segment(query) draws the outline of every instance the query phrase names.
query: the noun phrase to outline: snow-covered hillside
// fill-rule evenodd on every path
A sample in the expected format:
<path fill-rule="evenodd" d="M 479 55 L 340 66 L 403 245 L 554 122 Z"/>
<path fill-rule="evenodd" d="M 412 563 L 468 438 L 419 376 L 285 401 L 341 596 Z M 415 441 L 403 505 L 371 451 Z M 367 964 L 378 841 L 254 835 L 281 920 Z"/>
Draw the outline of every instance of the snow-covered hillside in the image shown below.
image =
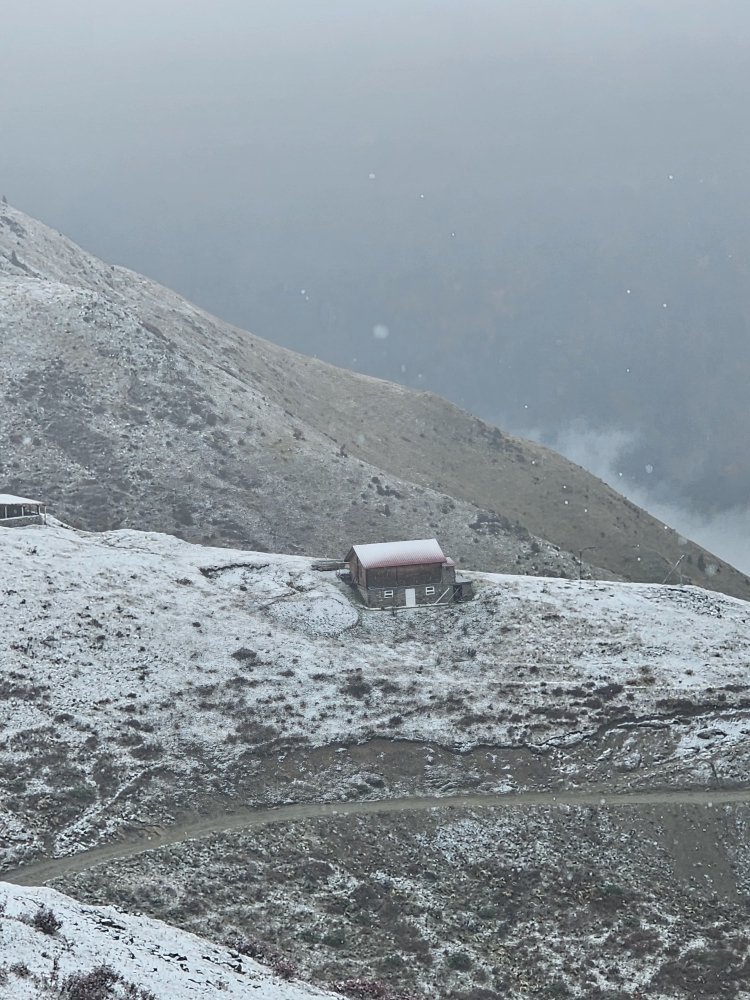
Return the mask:
<path fill-rule="evenodd" d="M 140 527 L 176 533 L 192 541 L 295 553 L 341 555 L 354 539 L 420 537 L 426 522 L 436 526 L 449 554 L 469 566 L 571 576 L 577 571 L 573 556 L 464 497 L 449 497 L 432 482 L 417 484 L 365 460 L 348 459 L 352 440 L 365 444 L 345 420 L 346 435 L 338 434 L 330 409 L 332 399 L 352 397 L 365 404 L 368 385 L 409 404 L 407 391 L 291 353 L 211 317 L 173 292 L 126 269 L 105 264 L 44 225 L 6 206 L 0 212 L 0 341 L 4 350 L 0 379 L 0 469 L 7 492 L 41 497 L 66 521 L 91 529 Z M 494 451 L 501 455 L 520 447 L 494 429 Z M 392 433 L 393 398 L 368 408 L 386 416 Z M 368 433 L 380 440 L 384 432 L 370 412 Z M 440 430 L 441 466 L 445 470 L 445 441 L 456 434 Z M 302 414 L 303 404 L 321 409 L 315 420 Z"/>
<path fill-rule="evenodd" d="M 52 889 L 26 889 L 0 882 L 0 996 L 9 1000 L 38 1000 L 43 997 L 129 997 L 133 1000 L 175 1000 L 206 997 L 259 998 L 266 1000 L 305 1000 L 335 996 L 298 981 L 286 982 L 250 958 L 158 921 L 110 907 L 85 906 Z M 52 921 L 40 919 L 40 914 L 52 912 Z M 53 934 L 34 925 L 40 924 Z"/>
<path fill-rule="evenodd" d="M 174 533 L 196 542 L 295 554 L 341 556 L 353 542 L 390 541 L 435 533 L 451 557 L 469 569 L 546 576 L 575 576 L 581 551 L 599 567 L 583 575 L 661 583 L 680 557 L 684 577 L 712 590 L 750 599 L 750 578 L 668 528 L 583 469 L 541 445 L 515 438 L 434 395 L 350 372 L 285 349 L 222 322 L 150 279 L 97 259 L 55 231 L 8 205 L 0 209 L 0 473 L 4 492 L 43 498 L 62 519 L 90 530 L 138 528 Z"/>
<path fill-rule="evenodd" d="M 672 719 L 670 754 L 688 755 L 721 742 L 743 740 L 750 654 L 750 607 L 743 602 L 699 589 L 475 575 L 477 599 L 468 605 L 394 613 L 365 611 L 335 574 L 315 572 L 307 558 L 201 547 L 164 535 L 122 531 L 94 535 L 52 526 L 0 531 L 0 553 L 5 581 L 0 628 L 0 846 L 3 864 L 19 863 L 41 852 L 71 853 L 122 830 L 124 824 L 170 823 L 177 811 L 202 807 L 208 795 L 241 805 L 316 798 L 321 792 L 301 771 L 281 794 L 265 785 L 262 759 L 298 747 L 353 743 L 379 737 L 459 748 L 481 745 L 537 748 L 568 747 L 608 728 Z M 705 716 L 721 712 L 721 729 L 699 739 Z M 386 795 L 383 784 L 363 778 L 362 795 Z"/>

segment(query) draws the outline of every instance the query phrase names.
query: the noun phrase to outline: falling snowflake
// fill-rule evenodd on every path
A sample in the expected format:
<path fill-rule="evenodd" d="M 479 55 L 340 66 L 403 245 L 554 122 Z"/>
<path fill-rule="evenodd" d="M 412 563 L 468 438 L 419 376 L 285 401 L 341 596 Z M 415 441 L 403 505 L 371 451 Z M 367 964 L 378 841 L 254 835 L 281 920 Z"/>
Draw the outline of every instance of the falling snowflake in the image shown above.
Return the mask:
<path fill-rule="evenodd" d="M 377 339 L 385 340 L 389 335 L 389 331 L 388 327 L 382 324 L 376 324 L 373 328 L 373 336 Z"/>
<path fill-rule="evenodd" d="M 646 473 L 651 474 L 653 471 L 653 466 L 650 464 L 646 464 L 645 469 Z"/>

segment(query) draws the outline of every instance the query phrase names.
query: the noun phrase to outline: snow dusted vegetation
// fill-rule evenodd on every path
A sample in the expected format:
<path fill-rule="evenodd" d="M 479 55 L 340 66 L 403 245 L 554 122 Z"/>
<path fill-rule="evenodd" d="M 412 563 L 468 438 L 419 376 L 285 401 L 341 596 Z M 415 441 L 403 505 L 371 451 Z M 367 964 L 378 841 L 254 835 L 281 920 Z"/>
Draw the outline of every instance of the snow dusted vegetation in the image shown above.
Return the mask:
<path fill-rule="evenodd" d="M 747 997 L 750 980 L 748 901 L 750 894 L 747 803 L 660 803 L 656 796 L 649 807 L 548 804 L 531 808 L 487 805 L 381 815 L 345 815 L 278 823 L 159 848 L 156 852 L 109 863 L 55 884 L 90 903 L 113 899 L 130 910 L 143 910 L 220 941 L 232 927 L 269 941 L 314 982 L 333 983 L 357 1000 L 363 995 L 347 988 L 352 980 L 397 982 L 400 991 L 466 1000 L 569 996 L 597 998 Z"/>
<path fill-rule="evenodd" d="M 45 854 L 70 854 L 130 830 L 172 824 L 176 816 L 283 802 L 377 797 L 413 792 L 418 784 L 445 795 L 462 785 L 453 771 L 483 746 L 517 748 L 557 763 L 569 784 L 584 780 L 566 765 L 567 755 L 610 732 L 618 740 L 588 762 L 637 782 L 640 774 L 684 768 L 737 780 L 727 747 L 741 748 L 749 728 L 745 717 L 750 614 L 746 603 L 703 590 L 475 574 L 477 597 L 471 604 L 398 613 L 366 611 L 334 573 L 316 572 L 308 558 L 200 547 L 167 535 L 124 530 L 97 535 L 51 526 L 0 532 L 6 584 L 0 628 L 0 776 L 0 847 L 6 868 Z M 421 751 L 417 784 L 378 773 L 378 761 L 397 749 L 402 758 L 419 744 L 450 752 L 443 767 Z M 541 781 L 488 767 L 467 785 L 494 793 L 533 787 Z M 330 754 L 325 767 L 294 763 L 302 752 Z M 387 748 L 364 760 L 355 748 L 381 740 Z M 635 739 L 643 731 L 654 734 L 648 748 Z"/>
<path fill-rule="evenodd" d="M 696 588 L 472 574 L 477 598 L 468 604 L 395 613 L 365 610 L 350 587 L 306 557 L 198 546 L 172 536 L 124 530 L 92 535 L 56 523 L 0 532 L 5 581 L 0 633 L 0 847 L 7 880 L 33 885 L 49 880 L 81 902 L 9 888 L 1 944 L 8 996 L 38 996 L 109 961 L 120 978 L 107 983 L 111 994 L 190 996 L 218 976 L 231 989 L 262 987 L 264 996 L 296 996 L 304 988 L 272 978 L 273 968 L 361 1000 L 410 993 L 475 1000 L 536 995 L 693 995 L 701 982 L 723 996 L 740 997 L 750 975 L 747 957 L 747 808 L 743 789 L 748 768 L 750 608 L 742 601 Z M 56 937 L 16 918 L 49 904 L 64 922 Z M 144 912 L 236 950 L 207 944 L 145 921 Z M 137 916 L 114 915 L 112 927 L 85 904 L 116 903 Z M 272 968 L 264 974 L 236 953 L 240 943 Z M 154 956 L 154 967 L 117 962 L 126 953 Z"/>
<path fill-rule="evenodd" d="M 149 278 L 101 261 L 55 231 L 8 205 L 0 209 L 0 318 L 9 338 L 0 370 L 0 473 L 3 491 L 41 497 L 63 520 L 89 530 L 132 528 L 169 532 L 204 544 L 265 551 L 335 556 L 352 542 L 400 540 L 434 534 L 461 568 L 542 576 L 574 577 L 580 551 L 596 565 L 583 575 L 660 583 L 678 560 L 686 581 L 746 599 L 750 596 L 750 578 L 672 530 L 578 466 L 545 447 L 512 436 L 435 395 L 367 377 L 291 352 L 215 318 Z"/>
<path fill-rule="evenodd" d="M 541 469 L 546 450 L 532 445 L 534 457 L 506 434 L 470 418 L 459 434 L 453 424 L 462 411 L 427 393 L 417 394 L 298 355 L 232 327 L 143 276 L 102 262 L 44 225 L 7 206 L 0 211 L 0 318 L 13 337 L 0 369 L 0 474 L 11 493 L 39 492 L 67 522 L 92 530 L 133 527 L 170 532 L 200 543 L 285 552 L 333 554 L 355 538 L 418 538 L 430 522 L 456 560 L 474 567 L 571 576 L 577 571 L 572 552 L 531 534 L 503 507 L 503 517 L 470 501 L 464 489 L 454 497 L 437 486 L 433 473 L 410 482 L 415 462 L 402 456 L 392 471 L 385 471 L 380 457 L 394 459 L 419 431 L 419 454 L 425 456 L 426 434 L 438 440 L 443 470 L 447 441 L 485 439 L 490 453 L 477 466 L 495 469 L 507 487 L 508 471 L 500 475 L 498 462 L 508 459 L 515 470 Z M 549 490 L 560 493 L 550 463 L 601 488 L 602 484 L 549 452 Z M 396 414 L 408 425 L 409 435 L 396 433 Z M 355 412 L 336 413 L 336 409 L 356 399 Z M 416 400 L 428 409 L 420 415 L 411 412 Z M 366 410 L 367 429 L 357 427 Z M 618 495 L 604 489 L 608 503 Z M 376 454 L 365 453 L 371 438 Z M 729 566 L 724 577 L 732 593 Z M 351 450 L 365 450 L 354 460 Z"/>
<path fill-rule="evenodd" d="M 301 982 L 288 983 L 252 959 L 155 920 L 128 914 L 115 908 L 85 906 L 51 889 L 23 888 L 0 882 L 0 996 L 9 1000 L 38 1000 L 43 997 L 77 1000 L 104 1000 L 109 997 L 136 1000 L 169 1000 L 173 998 L 203 998 L 220 996 L 230 998 L 262 997 L 266 1000 L 307 1000 L 333 996 Z"/>

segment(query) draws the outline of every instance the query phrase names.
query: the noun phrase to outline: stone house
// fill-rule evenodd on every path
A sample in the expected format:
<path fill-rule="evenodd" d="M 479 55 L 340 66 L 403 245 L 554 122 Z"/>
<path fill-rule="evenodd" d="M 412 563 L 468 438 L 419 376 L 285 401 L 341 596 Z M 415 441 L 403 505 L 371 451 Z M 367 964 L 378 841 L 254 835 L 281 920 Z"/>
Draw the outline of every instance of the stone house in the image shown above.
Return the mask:
<path fill-rule="evenodd" d="M 7 494 L 0 494 L 0 527 L 19 527 L 29 524 L 46 524 L 46 504 L 39 501 Z"/>

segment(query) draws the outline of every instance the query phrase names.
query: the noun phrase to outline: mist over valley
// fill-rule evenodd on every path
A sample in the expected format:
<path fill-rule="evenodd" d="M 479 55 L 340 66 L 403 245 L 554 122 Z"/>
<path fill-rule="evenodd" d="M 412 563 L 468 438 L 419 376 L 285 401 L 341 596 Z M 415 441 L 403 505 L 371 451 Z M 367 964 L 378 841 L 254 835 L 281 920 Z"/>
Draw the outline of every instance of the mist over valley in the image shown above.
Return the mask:
<path fill-rule="evenodd" d="M 184 1000 L 222 996 L 335 1000 L 634 1000 L 750 996 L 750 760 L 750 405 L 747 6 L 736 0 L 596 4 L 588 0 L 416 0 L 264 2 L 31 0 L 3 11 L 0 94 L 0 994 L 10 1000 Z"/>

